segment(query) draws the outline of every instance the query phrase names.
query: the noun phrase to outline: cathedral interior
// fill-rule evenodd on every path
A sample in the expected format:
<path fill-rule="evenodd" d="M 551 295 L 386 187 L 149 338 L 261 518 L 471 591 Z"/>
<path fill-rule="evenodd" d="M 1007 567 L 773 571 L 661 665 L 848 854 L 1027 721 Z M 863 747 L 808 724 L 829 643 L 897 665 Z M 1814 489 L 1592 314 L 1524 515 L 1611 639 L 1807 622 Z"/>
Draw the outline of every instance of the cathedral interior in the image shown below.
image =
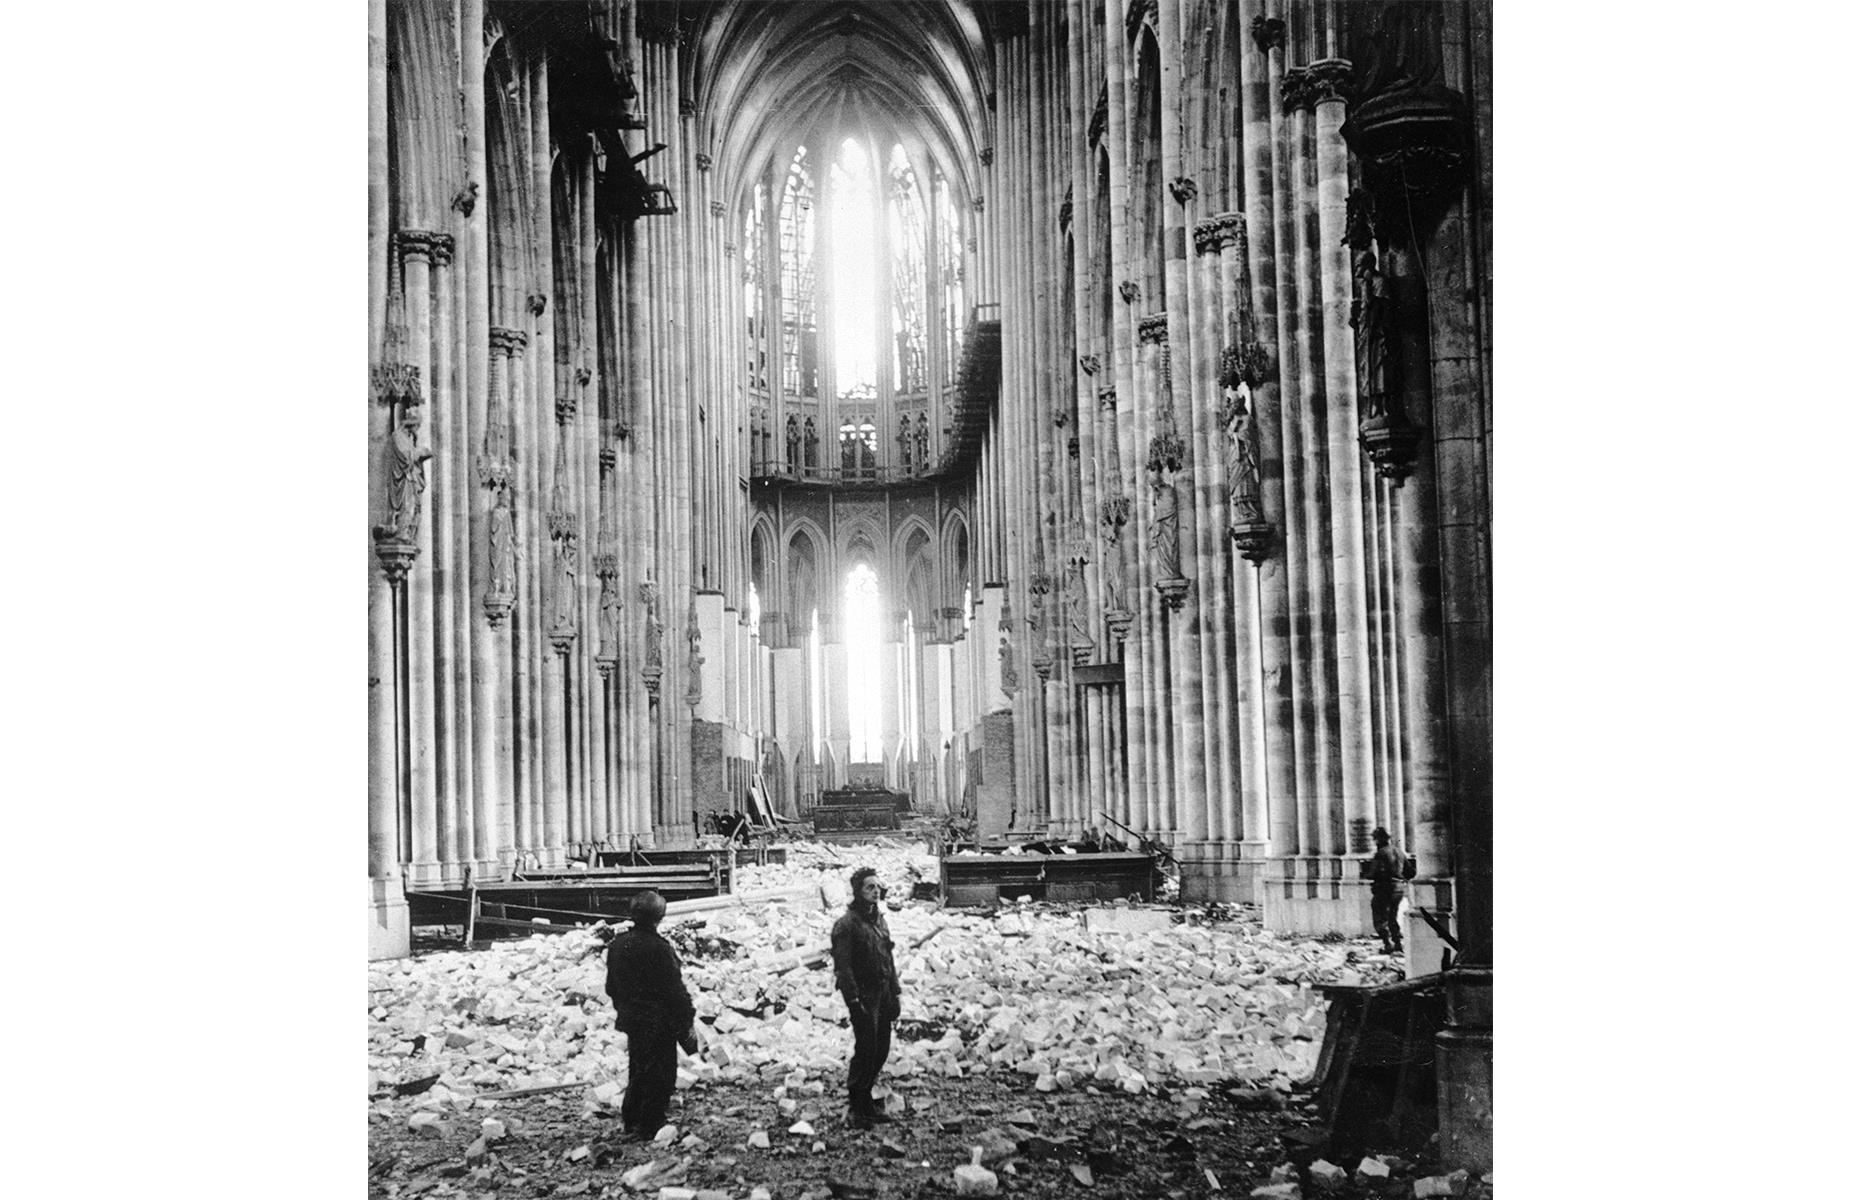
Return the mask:
<path fill-rule="evenodd" d="M 407 891 L 583 857 L 593 847 L 684 847 L 755 791 L 781 816 L 804 819 L 828 790 L 881 785 L 996 842 L 1071 836 L 1115 823 L 1172 848 L 1184 899 L 1258 904 L 1269 929 L 1363 934 L 1371 906 L 1357 869 L 1380 826 L 1415 860 L 1409 953 L 1426 962 L 1448 938 L 1463 965 L 1491 965 L 1490 8 L 1480 0 L 1406 4 L 1325 0 L 638 0 L 373 0 L 370 9 L 368 537 L 370 955 L 408 953 Z"/>

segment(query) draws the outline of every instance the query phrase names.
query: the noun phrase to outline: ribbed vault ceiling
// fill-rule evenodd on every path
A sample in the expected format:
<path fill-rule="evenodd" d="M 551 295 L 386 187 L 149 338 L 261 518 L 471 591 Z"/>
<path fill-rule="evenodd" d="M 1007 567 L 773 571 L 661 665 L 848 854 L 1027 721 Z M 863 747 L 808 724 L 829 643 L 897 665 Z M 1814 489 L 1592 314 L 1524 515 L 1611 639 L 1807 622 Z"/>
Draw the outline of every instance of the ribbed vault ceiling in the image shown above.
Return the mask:
<path fill-rule="evenodd" d="M 915 133 L 930 149 L 963 192 L 978 194 L 977 154 L 986 144 L 986 105 L 993 86 L 977 3 L 970 0 L 716 0 L 708 6 L 696 42 L 690 85 L 700 111 L 709 117 L 717 165 L 737 188 L 811 128 L 866 128 L 886 135 Z"/>

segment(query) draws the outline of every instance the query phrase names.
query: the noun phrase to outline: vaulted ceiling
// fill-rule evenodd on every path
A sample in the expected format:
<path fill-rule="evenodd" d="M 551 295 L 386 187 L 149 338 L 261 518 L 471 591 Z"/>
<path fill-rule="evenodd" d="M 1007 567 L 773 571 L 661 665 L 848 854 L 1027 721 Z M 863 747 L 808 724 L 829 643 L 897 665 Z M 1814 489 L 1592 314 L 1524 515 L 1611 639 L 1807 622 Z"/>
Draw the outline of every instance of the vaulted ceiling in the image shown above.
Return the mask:
<path fill-rule="evenodd" d="M 985 29 L 986 3 L 966 0 L 715 0 L 703 5 L 685 84 L 706 120 L 712 152 L 725 177 L 739 188 L 809 129 L 859 127 L 917 134 L 963 192 L 979 194 L 978 153 L 988 145 L 987 114 L 993 83 Z"/>

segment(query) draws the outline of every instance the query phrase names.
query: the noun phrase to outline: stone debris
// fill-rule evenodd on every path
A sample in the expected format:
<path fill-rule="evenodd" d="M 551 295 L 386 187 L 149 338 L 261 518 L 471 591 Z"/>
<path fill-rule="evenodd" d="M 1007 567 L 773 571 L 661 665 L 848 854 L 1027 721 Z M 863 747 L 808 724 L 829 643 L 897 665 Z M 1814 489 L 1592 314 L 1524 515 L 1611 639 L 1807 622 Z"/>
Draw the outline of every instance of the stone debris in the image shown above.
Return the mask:
<path fill-rule="evenodd" d="M 1258 1200 L 1302 1200 L 1302 1190 L 1296 1182 L 1285 1182 L 1259 1186 L 1251 1190 L 1250 1196 Z"/>
<path fill-rule="evenodd" d="M 759 1185 L 752 1189 L 748 1196 L 747 1200 L 773 1200 L 773 1196 L 769 1189 Z"/>
<path fill-rule="evenodd" d="M 982 1165 L 983 1149 L 979 1145 L 971 1148 L 971 1163 L 956 1167 L 953 1172 L 957 1196 L 995 1196 L 998 1192 L 998 1180 L 996 1174 Z"/>
<path fill-rule="evenodd" d="M 806 1120 L 801 1120 L 790 1126 L 787 1131 L 789 1134 L 802 1137 L 814 1137 L 815 1131 L 812 1125 Z"/>
<path fill-rule="evenodd" d="M 1017 1139 L 1008 1136 L 997 1128 L 990 1127 L 981 1132 L 977 1138 L 979 1144 L 976 1148 L 981 1154 L 980 1162 L 990 1165 L 996 1164 L 1015 1154 L 1019 1148 Z"/>
<path fill-rule="evenodd" d="M 1413 1194 L 1419 1200 L 1431 1197 L 1459 1196 L 1465 1194 L 1470 1182 L 1470 1173 L 1462 1168 L 1443 1176 L 1432 1176 L 1416 1180 L 1413 1185 Z"/>
<path fill-rule="evenodd" d="M 1322 985 L 1350 974 L 1369 984 L 1395 979 L 1394 966 L 1371 967 L 1346 944 L 1270 934 L 1243 920 L 1176 923 L 1171 909 L 1028 903 L 984 914 L 903 903 L 889 912 L 903 988 L 900 1028 L 918 1035 L 895 1038 L 885 1073 L 891 1080 L 1006 1070 L 1022 1073 L 1043 1093 L 1115 1088 L 1131 1094 L 1232 1083 L 1251 1091 L 1242 1104 L 1276 1109 L 1293 1082 L 1310 1077 L 1323 1034 Z M 369 964 L 371 1105 L 466 1111 L 488 1095 L 554 1087 L 592 1112 L 617 1106 L 626 1082 L 625 1035 L 613 1029 L 598 939 L 591 933 L 546 935 Z M 683 970 L 707 1033 L 699 1057 L 680 1060 L 678 1087 L 767 1079 L 771 1068 L 785 1068 L 777 1100 L 785 1117 L 803 1119 L 800 1102 L 840 1090 L 851 1040 L 830 970 L 794 965 L 823 948 L 843 902 L 847 868 L 841 850 L 795 843 L 784 866 L 739 866 L 742 891 L 826 890 L 827 902 L 735 904 L 668 918 L 668 924 L 737 948 L 733 958 L 689 957 Z M 860 848 L 856 857 L 875 866 L 894 896 L 908 894 L 912 865 L 923 856 L 907 848 Z M 1167 922 L 1139 933 L 1104 927 L 1107 921 Z M 895 1092 L 883 1099 L 887 1112 L 903 1115 L 907 1101 Z"/>
<path fill-rule="evenodd" d="M 661 1186 L 657 1193 L 658 1200 L 696 1200 L 697 1190 L 680 1186 Z"/>
<path fill-rule="evenodd" d="M 1329 1192 L 1338 1190 L 1345 1186 L 1349 1176 L 1342 1167 L 1322 1159 L 1316 1159 L 1309 1168 L 1309 1176 L 1314 1187 L 1322 1191 Z"/>
<path fill-rule="evenodd" d="M 1298 1169 L 1294 1163 L 1280 1163 L 1271 1170 L 1268 1181 L 1273 1184 L 1292 1183 L 1297 1184 L 1300 1178 Z"/>
<path fill-rule="evenodd" d="M 1359 1163 L 1354 1176 L 1356 1183 L 1367 1185 L 1389 1180 L 1391 1173 L 1389 1165 L 1377 1157 L 1365 1157 Z"/>
<path fill-rule="evenodd" d="M 751 1147 L 759 1149 L 769 1149 L 771 1144 L 768 1131 L 759 1129 L 752 1132 L 749 1137 L 748 1143 Z"/>
<path fill-rule="evenodd" d="M 674 1124 L 669 1123 L 660 1127 L 656 1132 L 653 1139 L 655 1143 L 668 1146 L 679 1137 L 679 1128 Z"/>

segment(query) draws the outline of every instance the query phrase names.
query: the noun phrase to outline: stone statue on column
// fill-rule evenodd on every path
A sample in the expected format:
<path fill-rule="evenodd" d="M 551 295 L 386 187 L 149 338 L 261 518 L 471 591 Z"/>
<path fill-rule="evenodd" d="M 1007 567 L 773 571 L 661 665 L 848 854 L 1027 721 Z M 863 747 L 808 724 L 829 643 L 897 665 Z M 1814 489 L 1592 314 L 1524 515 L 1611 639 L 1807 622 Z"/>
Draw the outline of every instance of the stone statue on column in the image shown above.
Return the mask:
<path fill-rule="evenodd" d="M 517 557 L 515 515 L 512 505 L 511 486 L 507 478 L 493 482 L 493 506 L 490 512 L 488 533 L 490 573 L 484 603 L 486 614 L 492 626 L 496 627 L 508 618 L 515 605 L 517 590 Z"/>
<path fill-rule="evenodd" d="M 1345 239 L 1352 252 L 1352 274 L 1355 284 L 1350 322 L 1355 332 L 1358 389 L 1364 405 L 1359 415 L 1364 421 L 1387 416 L 1390 396 L 1398 389 L 1400 378 L 1400 345 L 1396 336 L 1393 303 L 1387 279 L 1380 269 L 1373 241 L 1373 202 L 1368 192 L 1358 188 L 1348 196 Z"/>
<path fill-rule="evenodd" d="M 643 664 L 641 674 L 649 693 L 656 696 L 663 671 L 663 626 L 659 616 L 657 588 L 653 582 L 647 581 L 639 585 L 638 595 L 643 609 L 645 623 Z"/>
<path fill-rule="evenodd" d="M 1074 664 L 1087 663 L 1095 649 L 1095 644 L 1086 615 L 1085 570 L 1088 558 L 1083 536 L 1075 531 L 1073 538 L 1074 550 L 1068 558 L 1065 579 L 1064 606 L 1068 645 Z"/>
<path fill-rule="evenodd" d="M 707 659 L 700 653 L 701 635 L 694 591 L 687 616 L 687 692 L 685 698 L 687 705 L 695 708 L 702 700 L 702 679 L 701 666 Z"/>
<path fill-rule="evenodd" d="M 806 418 L 804 428 L 804 442 L 805 446 L 804 465 L 809 468 L 818 467 L 818 450 L 819 440 L 814 418 L 811 414 Z"/>
<path fill-rule="evenodd" d="M 377 540 L 413 543 L 416 538 L 423 494 L 426 484 L 425 465 L 434 452 L 418 443 L 420 420 L 417 406 L 405 404 L 384 448 L 386 463 L 386 502 L 385 521 L 375 529 Z"/>
<path fill-rule="evenodd" d="M 786 420 L 785 432 L 786 462 L 791 469 L 801 466 L 801 442 L 799 425 L 795 415 L 789 414 Z"/>
<path fill-rule="evenodd" d="M 919 471 L 929 471 L 929 428 L 927 420 L 927 414 L 920 413 L 917 420 L 915 433 L 916 449 L 916 456 L 915 460 Z"/>
<path fill-rule="evenodd" d="M 908 472 L 912 466 L 912 458 L 913 440 L 909 414 L 899 414 L 899 429 L 896 438 L 899 449 L 899 466 Z"/>
<path fill-rule="evenodd" d="M 1019 690 L 1019 679 L 1014 664 L 1013 652 L 1009 635 L 1004 632 L 999 639 L 1001 690 L 1011 697 Z"/>

